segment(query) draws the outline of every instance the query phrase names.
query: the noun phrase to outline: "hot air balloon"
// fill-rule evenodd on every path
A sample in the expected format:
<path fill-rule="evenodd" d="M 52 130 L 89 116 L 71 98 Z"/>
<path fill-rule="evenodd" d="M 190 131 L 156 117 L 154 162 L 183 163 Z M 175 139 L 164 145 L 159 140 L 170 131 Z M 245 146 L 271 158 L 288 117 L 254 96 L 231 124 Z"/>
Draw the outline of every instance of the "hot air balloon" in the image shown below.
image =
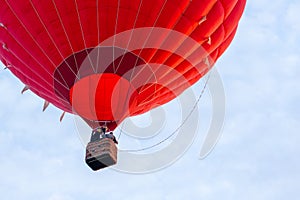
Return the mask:
<path fill-rule="evenodd" d="M 138 115 L 171 101 L 196 82 L 208 72 L 212 65 L 223 53 L 231 42 L 236 32 L 239 21 L 245 6 L 246 0 L 103 0 L 47 0 L 43 1 L 35 0 L 0 0 L 0 40 L 2 48 L 0 48 L 0 59 L 9 70 L 25 84 L 24 91 L 28 89 L 45 100 L 44 110 L 50 103 L 65 112 L 72 113 L 80 116 L 93 128 L 105 125 L 112 131 L 127 117 Z"/>

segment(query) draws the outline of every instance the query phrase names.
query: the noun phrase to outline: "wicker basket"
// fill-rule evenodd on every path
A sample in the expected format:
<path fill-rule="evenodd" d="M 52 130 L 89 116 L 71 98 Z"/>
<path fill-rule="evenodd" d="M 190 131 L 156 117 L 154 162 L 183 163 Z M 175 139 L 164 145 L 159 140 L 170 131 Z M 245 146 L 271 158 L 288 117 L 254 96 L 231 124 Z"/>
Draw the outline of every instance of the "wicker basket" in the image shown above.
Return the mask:
<path fill-rule="evenodd" d="M 117 160 L 117 148 L 115 144 L 112 139 L 106 138 L 104 138 L 94 142 L 89 142 L 86 148 L 86 156 L 85 160 L 88 166 L 95 171 L 112 165 L 116 164 Z"/>

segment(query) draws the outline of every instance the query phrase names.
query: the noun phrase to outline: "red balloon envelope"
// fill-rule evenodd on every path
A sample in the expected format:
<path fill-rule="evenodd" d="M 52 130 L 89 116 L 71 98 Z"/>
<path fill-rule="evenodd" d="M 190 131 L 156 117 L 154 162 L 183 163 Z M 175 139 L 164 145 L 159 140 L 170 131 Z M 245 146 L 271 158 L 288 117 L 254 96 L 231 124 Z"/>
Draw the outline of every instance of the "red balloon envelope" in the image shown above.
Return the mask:
<path fill-rule="evenodd" d="M 207 73 L 211 66 L 222 54 L 231 42 L 235 34 L 239 20 L 243 12 L 246 0 L 105 0 L 98 1 L 92 0 L 47 0 L 43 1 L 35 0 L 28 1 L 0 0 L 0 41 L 2 45 L 0 52 L 1 61 L 25 84 L 37 95 L 65 111 L 77 114 L 86 120 L 92 127 L 107 122 L 109 127 L 113 129 L 127 117 L 144 113 L 175 98 Z"/>

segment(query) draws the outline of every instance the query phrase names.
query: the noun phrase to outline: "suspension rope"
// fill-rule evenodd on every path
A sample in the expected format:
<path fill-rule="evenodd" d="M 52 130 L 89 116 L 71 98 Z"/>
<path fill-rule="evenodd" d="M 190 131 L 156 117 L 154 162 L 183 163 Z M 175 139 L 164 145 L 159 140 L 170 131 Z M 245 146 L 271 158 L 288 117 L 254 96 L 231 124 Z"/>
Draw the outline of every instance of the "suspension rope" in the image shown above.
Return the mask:
<path fill-rule="evenodd" d="M 153 71 L 153 70 L 150 66 L 150 70 L 152 71 L 152 75 L 148 77 L 147 82 L 152 79 L 153 75 L 156 80 L 157 83 L 157 79 L 155 75 L 155 74 L 158 70 L 158 69 Z M 170 29 L 174 30 L 174 29 L 179 22 L 181 18 L 182 17 L 178 17 L 175 22 Z M 161 43 L 160 46 L 160 47 L 164 45 L 165 41 L 167 40 L 170 34 L 170 31 Z M 147 38 L 145 44 L 144 42 L 144 46 L 145 46 L 149 39 L 155 27 L 153 26 L 151 30 L 151 32 Z M 191 0 L 184 9 L 182 13 L 183 15 L 188 8 L 191 3 Z M 157 52 L 159 50 L 155 50 L 155 52 L 151 57 L 149 60 L 151 60 Z M 141 87 L 141 89 L 139 93 L 143 92 L 145 85 Z M 160 11 L 160 15 L 165 6 L 167 2 L 166 1 L 163 7 Z M 141 73 L 141 71 L 137 73 L 135 77 L 131 78 L 134 79 L 136 77 L 138 77 L 139 73 Z M 169 69 L 167 73 L 164 74 L 168 74 L 173 69 Z M 141 54 L 141 50 L 138 56 L 139 58 Z M 155 25 L 158 20 L 158 17 L 155 22 Z M 182 43 L 177 47 L 179 48 L 182 44 Z M 169 56 L 165 59 L 167 60 L 170 56 Z M 137 62 L 137 60 L 135 64 L 136 66 Z M 152 86 L 154 83 L 151 84 L 151 85 Z M 146 87 L 150 87 L 150 85 Z M 156 89 L 155 87 L 155 91 L 156 93 Z"/>
<path fill-rule="evenodd" d="M 28 34 L 39 48 L 52 64 L 55 69 L 56 66 L 52 60 L 47 54 L 43 48 L 42 48 L 38 42 L 25 25 L 14 10 L 8 2 L 6 0 L 6 3 L 9 8 L 14 15 L 18 20 L 24 29 L 25 29 Z M 15 40 L 16 41 L 27 51 L 29 51 L 25 48 L 24 48 L 22 44 L 11 34 L 11 35 Z M 67 83 L 59 71 L 58 71 L 66 85 L 66 86 L 63 87 L 69 88 L 67 86 Z M 49 33 L 43 24 L 42 24 L 44 27 L 50 39 L 51 39 L 51 35 L 50 37 Z M 47 70 L 42 64 L 41 66 L 42 68 L 47 71 Z M 31 6 L 32 4 L 33 9 L 35 9 L 31 1 L 30 0 Z M 39 18 L 39 15 L 37 11 L 35 10 L 36 13 Z M 31 57 L 36 58 L 29 53 Z M 61 54 L 58 49 L 58 52 L 61 56 Z M 71 69 L 69 65 L 70 70 L 74 73 Z M 39 19 L 41 23 L 42 23 L 41 19 Z M 49 70 L 48 73 L 50 73 Z M 55 44 L 53 43 L 54 44 L 55 47 Z M 53 42 L 53 39 L 52 41 Z M 76 74 L 75 75 L 76 77 Z"/>
<path fill-rule="evenodd" d="M 143 44 L 141 49 L 143 49 L 147 43 L 152 33 L 159 18 L 168 0 L 165 0 L 163 5 L 160 10 L 159 14 L 158 14 L 152 27 L 151 30 Z M 131 82 L 139 73 L 134 77 L 133 76 L 138 60 L 136 60 L 136 62 L 134 66 L 133 70 L 129 79 L 130 81 Z M 118 137 L 118 141 L 119 140 L 122 134 L 122 131 L 124 124 L 123 122 L 120 133 Z M 173 26 L 173 28 L 177 25 L 180 19 L 177 19 L 176 23 Z M 183 13 L 184 13 L 190 4 L 190 2 L 185 8 Z M 127 42 L 127 47 L 129 46 L 130 40 L 129 40 L 128 44 Z M 151 69 L 151 70 L 153 73 L 152 77 L 155 73 L 152 69 Z M 201 95 L 197 102 L 199 102 L 200 98 L 201 98 L 202 94 Z M 142 54 L 141 53 L 140 51 L 138 57 Z M 204 87 L 202 91 L 204 92 L 205 88 Z M 132 31 L 131 34 L 130 39 L 131 39 L 132 35 Z M 157 78 L 155 76 L 155 78 L 157 82 Z M 145 150 L 143 149 L 139 150 L 141 151 Z M 124 56 L 124 54 L 122 58 L 123 60 Z M 119 67 L 120 66 L 118 66 L 117 71 Z M 206 88 L 206 84 L 207 84 L 206 82 L 205 86 Z M 156 146 L 159 145 L 158 143 Z M 163 44 L 162 42 L 161 46 Z M 147 79 L 150 80 L 150 78 Z M 193 111 L 194 110 L 190 111 L 193 112 Z M 139 9 L 140 11 L 140 6 Z M 178 129 L 180 128 L 179 126 Z M 126 98 L 128 98 L 127 96 Z M 193 109 L 195 109 L 194 107 Z M 174 132 L 173 134 L 175 134 Z M 151 146 L 150 148 L 152 148 Z M 197 103 L 196 104 L 197 106 Z"/>
<path fill-rule="evenodd" d="M 204 93 L 206 89 L 211 76 L 211 71 L 207 76 L 207 78 L 205 82 L 204 86 L 195 103 L 193 106 L 193 107 L 187 116 L 183 121 L 180 126 L 175 129 L 171 134 L 162 140 L 150 146 L 144 148 L 136 149 L 127 149 L 123 150 L 121 148 L 120 151 L 127 152 L 138 152 L 143 151 L 154 148 L 155 147 L 163 143 L 176 134 L 179 129 L 183 127 L 183 126 L 187 121 L 190 117 L 198 105 L 198 104 Z M 122 132 L 124 124 L 124 122 L 121 128 L 120 133 L 118 137 L 118 141 L 120 139 Z"/>
<path fill-rule="evenodd" d="M 120 0 L 118 0 L 118 4 L 116 13 L 116 17 L 114 30 L 113 43 L 113 48 L 115 46 L 115 42 L 117 29 L 119 16 L 120 4 Z M 113 51 L 113 64 L 112 62 L 113 66 L 113 70 L 115 74 L 116 73 L 114 61 L 115 61 L 115 50 L 114 48 L 112 49 Z"/>
<path fill-rule="evenodd" d="M 49 31 L 47 26 L 40 15 L 37 9 L 33 3 L 32 0 L 30 0 L 30 3 L 32 7 L 38 18 L 38 19 L 46 32 L 52 43 L 61 57 L 63 61 L 65 58 L 62 51 L 59 48 L 54 39 L 53 35 L 51 35 Z M 77 78 L 77 75 L 73 70 L 71 66 L 70 66 L 68 62 L 65 63 L 68 65 L 68 66 L 70 70 Z"/>
<path fill-rule="evenodd" d="M 77 60 L 74 53 L 75 53 L 74 49 L 72 45 L 68 34 L 67 33 L 65 26 L 63 22 L 57 6 L 55 1 L 53 0 L 52 1 L 52 2 L 55 8 L 57 16 L 59 20 L 62 27 L 63 31 L 65 35 L 69 45 L 72 52 L 72 55 L 74 59 L 77 72 L 79 72 L 79 68 Z"/>
<path fill-rule="evenodd" d="M 80 26 L 82 38 L 84 44 L 85 50 L 87 54 L 87 57 L 90 63 L 92 68 L 93 68 L 94 73 L 96 74 L 96 70 L 95 69 L 92 61 L 89 55 L 89 52 L 87 50 L 87 43 L 85 38 L 85 34 L 83 28 L 83 26 L 81 22 L 80 14 L 78 4 L 76 0 L 74 0 L 74 1 L 76 8 L 77 15 L 79 24 Z M 80 79 L 79 77 L 78 80 Z"/>
<path fill-rule="evenodd" d="M 126 49 L 127 51 L 129 44 L 130 44 L 132 39 L 132 35 L 136 26 L 137 21 L 140 14 L 140 11 L 143 4 L 143 0 L 141 0 L 139 5 L 138 10 L 136 14 L 135 20 L 133 26 L 131 30 L 130 36 L 127 43 L 125 51 Z M 126 54 L 124 54 L 121 59 L 116 69 L 115 68 L 115 73 L 116 73 L 120 66 L 122 62 L 125 55 Z M 114 44 L 115 42 L 115 34 L 114 36 Z M 116 35 L 116 32 L 115 33 Z"/>
<path fill-rule="evenodd" d="M 162 12 L 165 7 L 165 4 L 166 6 L 168 0 L 164 0 L 163 6 L 161 8 L 159 13 L 156 18 L 152 27 L 151 28 L 151 32 L 147 37 L 147 38 L 143 44 L 141 49 L 143 49 L 147 43 L 156 24 Z M 137 66 L 136 66 L 138 62 L 138 60 L 137 58 L 131 73 L 130 76 L 129 81 L 130 83 L 133 79 L 133 75 Z M 133 30 L 131 33 L 130 39 L 127 44 L 127 48 L 128 47 L 130 42 L 131 42 Z M 140 13 L 140 11 L 142 4 L 143 1 L 141 1 L 139 6 L 139 10 L 138 13 Z M 125 100 L 127 100 L 129 97 L 129 92 L 127 92 Z M 117 71 L 124 57 L 124 54 L 122 58 L 122 59 L 118 66 Z M 136 18 L 134 26 L 136 25 L 137 17 L 139 16 L 136 16 Z M 139 58 L 141 53 L 141 51 L 138 56 Z"/>

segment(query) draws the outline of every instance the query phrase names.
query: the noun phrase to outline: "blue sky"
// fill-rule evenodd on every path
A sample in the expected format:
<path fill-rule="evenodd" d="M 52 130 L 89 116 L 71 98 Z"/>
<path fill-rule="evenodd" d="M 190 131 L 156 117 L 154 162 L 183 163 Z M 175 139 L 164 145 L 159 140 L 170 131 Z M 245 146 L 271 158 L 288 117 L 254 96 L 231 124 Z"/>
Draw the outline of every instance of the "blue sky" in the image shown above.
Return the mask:
<path fill-rule="evenodd" d="M 10 74 L 8 70 L 0 71 L 0 89 L 2 96 L 0 100 L 0 191 L 1 199 L 35 199 L 58 200 L 89 199 L 122 199 L 126 200 L 155 199 L 171 200 L 192 199 L 218 200 L 222 199 L 265 200 L 298 199 L 300 174 L 299 144 L 300 116 L 300 93 L 299 89 L 300 59 L 299 53 L 300 35 L 299 16 L 300 5 L 298 1 L 275 0 L 271 2 L 264 0 L 250 0 L 247 4 L 239 29 L 233 43 L 216 65 L 223 79 L 226 95 L 226 118 L 222 137 L 212 153 L 204 160 L 198 160 L 199 146 L 201 142 L 201 127 L 199 133 L 200 135 L 186 154 L 171 166 L 154 173 L 139 175 L 125 174 L 108 169 L 95 173 L 88 169 L 84 162 L 84 149 L 78 137 L 72 116 L 67 114 L 62 123 L 58 123 L 61 111 L 51 106 L 42 114 L 43 100 L 30 92 L 20 95 L 23 84 Z M 208 95 L 201 102 L 204 110 Z M 204 112 L 204 122 L 209 114 Z"/>

